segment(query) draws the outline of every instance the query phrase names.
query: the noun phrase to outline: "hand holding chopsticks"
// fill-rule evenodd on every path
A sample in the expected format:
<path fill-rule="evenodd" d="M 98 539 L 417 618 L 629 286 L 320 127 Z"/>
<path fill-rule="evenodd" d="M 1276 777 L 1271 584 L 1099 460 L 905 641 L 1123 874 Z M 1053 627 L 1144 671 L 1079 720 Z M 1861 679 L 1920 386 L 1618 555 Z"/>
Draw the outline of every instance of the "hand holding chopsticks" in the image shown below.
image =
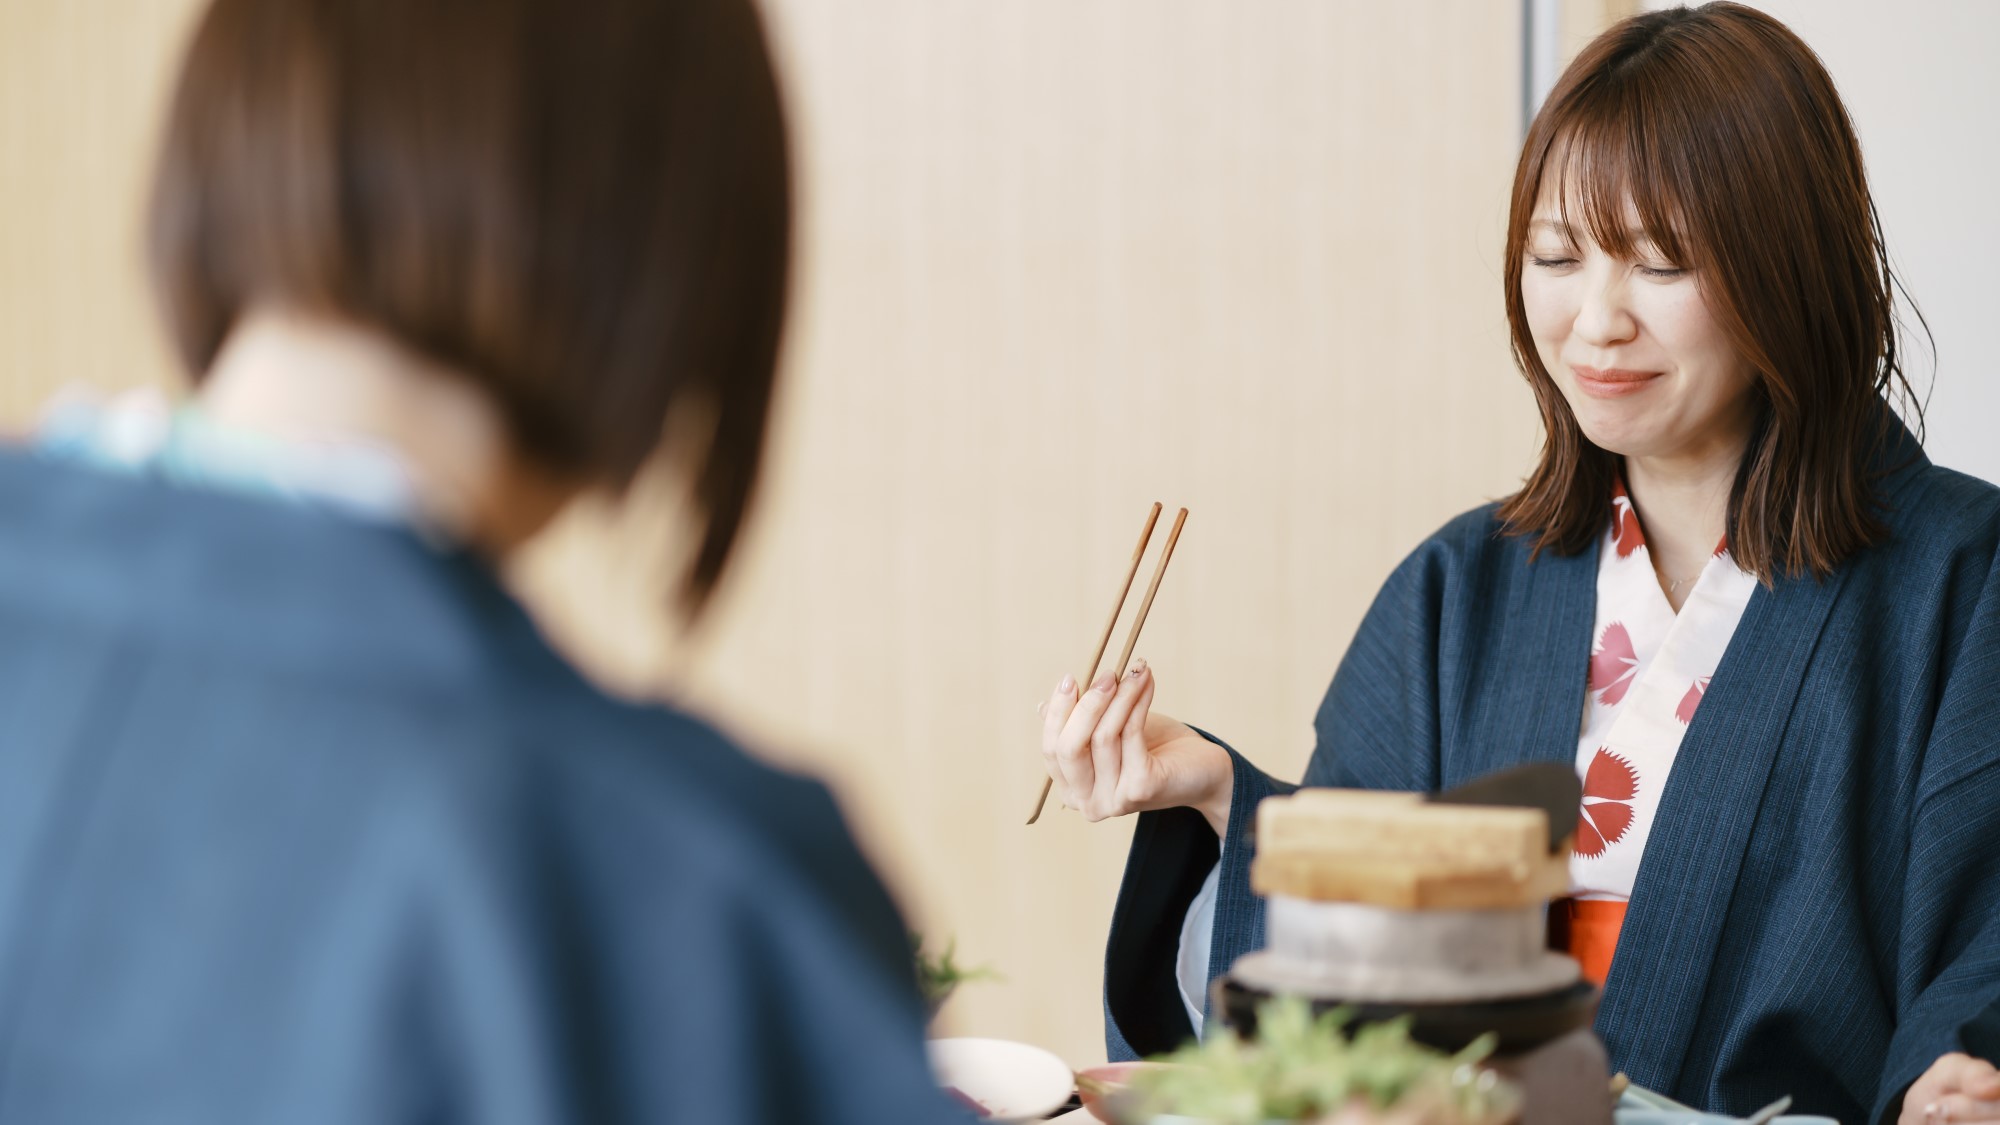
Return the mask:
<path fill-rule="evenodd" d="M 1225 823 L 1234 770 L 1226 753 L 1176 720 L 1150 712 L 1155 680 L 1143 662 L 1133 665 L 1132 655 L 1188 513 L 1180 509 L 1115 666 L 1099 675 L 1099 667 L 1162 508 L 1156 503 L 1149 513 L 1113 609 L 1094 647 L 1087 678 L 1079 682 L 1066 676 L 1043 709 L 1043 753 L 1049 773 L 1028 823 L 1036 822 L 1054 780 L 1060 778 L 1071 801 L 1092 820 L 1148 809 L 1186 804 L 1201 808 L 1217 824 L 1217 810 Z"/>
<path fill-rule="evenodd" d="M 1096 680 L 1099 666 L 1161 512 L 1163 506 L 1156 501 L 1151 507 L 1116 601 L 1088 665 L 1089 671 L 1082 682 L 1087 684 Z M 1188 511 L 1183 507 L 1178 514 L 1172 534 L 1160 560 L 1140 614 L 1130 634 L 1119 667 L 1124 667 L 1129 661 L 1154 593 L 1156 592 Z M 1026 823 L 1032 825 L 1038 820 L 1052 786 L 1053 775 L 1044 778 L 1038 797 Z"/>

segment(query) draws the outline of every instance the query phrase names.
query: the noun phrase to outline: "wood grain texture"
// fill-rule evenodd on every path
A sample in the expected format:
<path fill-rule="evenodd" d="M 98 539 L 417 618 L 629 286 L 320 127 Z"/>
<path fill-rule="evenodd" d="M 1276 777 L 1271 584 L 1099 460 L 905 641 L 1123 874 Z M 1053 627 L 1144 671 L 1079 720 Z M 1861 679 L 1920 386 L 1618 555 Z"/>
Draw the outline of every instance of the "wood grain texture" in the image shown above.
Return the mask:
<path fill-rule="evenodd" d="M 773 7 L 801 139 L 805 248 L 774 473 L 756 540 L 698 659 L 674 656 L 681 691 L 801 763 L 837 778 L 857 827 L 926 932 L 957 934 L 968 961 L 996 965 L 1006 982 L 968 987 L 944 1012 L 945 1029 L 1042 1042 L 1078 1064 L 1101 1058 L 1101 948 L 1131 826 L 1052 811 L 1025 829 L 1017 803 L 1039 775 L 1036 708 L 1094 632 L 1130 548 L 1132 515 L 1157 498 L 1194 511 L 1141 646 L 1159 679 L 1159 708 L 1219 732 L 1283 777 L 1301 773 L 1317 700 L 1374 591 L 1399 558 L 1448 517 L 1514 486 L 1535 447 L 1532 402 L 1507 357 L 1497 254 L 1517 137 L 1518 11 L 1514 5 L 1143 2 L 881 2 L 829 4 L 799 0 Z"/>
<path fill-rule="evenodd" d="M 1006 979 L 967 987 L 944 1012 L 943 1029 L 1041 1042 L 1079 1064 L 1101 1058 L 1101 945 L 1131 826 L 1054 813 L 1026 829 L 1021 804 L 1040 775 L 1035 708 L 1093 635 L 1131 543 L 1133 515 L 1157 498 L 1195 511 L 1140 650 L 1159 676 L 1159 708 L 1221 733 L 1281 777 L 1303 769 L 1316 702 L 1374 591 L 1402 554 L 1449 516 L 1513 487 L 1536 443 L 1532 402 L 1507 360 L 1497 255 L 1518 128 L 1519 8 L 1512 2 L 1331 3 L 1326 0 L 779 0 L 769 6 L 797 136 L 802 200 L 800 260 L 773 456 L 759 516 L 713 617 L 693 639 L 669 635 L 660 554 L 674 545 L 672 494 L 647 484 L 623 517 L 580 511 L 523 564 L 519 583 L 562 645 L 618 690 L 678 697 L 716 715 L 765 753 L 826 775 L 916 923 Z M 0 30 L 0 424 L 18 425 L 65 378 L 113 386 L 173 379 L 138 273 L 137 214 L 164 90 L 194 0 L 3 0 Z"/>

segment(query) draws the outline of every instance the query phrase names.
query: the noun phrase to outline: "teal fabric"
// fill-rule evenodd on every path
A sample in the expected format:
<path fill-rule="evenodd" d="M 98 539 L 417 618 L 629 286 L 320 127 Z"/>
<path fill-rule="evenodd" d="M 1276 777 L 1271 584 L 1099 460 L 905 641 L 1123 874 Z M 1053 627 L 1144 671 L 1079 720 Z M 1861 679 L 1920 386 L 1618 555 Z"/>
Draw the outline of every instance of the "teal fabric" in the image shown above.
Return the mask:
<path fill-rule="evenodd" d="M 564 665 L 478 559 L 429 545 L 396 525 L 0 452 L 0 1120 L 45 1125 L 266 1123 L 843 1122 L 962 1120 L 931 1083 L 905 927 L 821 785 L 756 764 L 711 728 L 682 713 L 610 700 Z"/>
<path fill-rule="evenodd" d="M 1962 1029 L 2000 995 L 2000 489 L 1931 465 L 1901 428 L 1879 462 L 1891 540 L 1854 557 L 1826 582 L 1790 577 L 1756 592 L 1679 751 L 1639 873 L 1597 1024 L 1615 1065 L 1638 1083 L 1711 1110 L 1742 1114 L 1789 1093 L 1797 1111 L 1874 1121 L 1939 1054 L 1965 1047 Z M 1525 542 L 1502 534 L 1490 506 L 1455 519 L 1411 554 L 1387 581 L 1345 656 L 1317 718 L 1318 741 L 1304 784 L 1434 791 L 1522 761 L 1573 762 L 1592 638 L 1596 553 L 1531 560 Z M 1175 862 L 1200 863 L 1200 817 L 1141 816 L 1107 951 L 1108 964 L 1140 955 L 1151 928 L 1178 919 Z M 1285 788 L 1237 756 L 1237 787 L 1215 924 L 1211 976 L 1263 942 L 1262 906 L 1247 888 L 1249 802 Z M 1119 1057 L 1155 1050 L 1180 1034 L 1145 998 L 1173 980 L 1113 981 L 1107 973 L 1108 1044 Z"/>
<path fill-rule="evenodd" d="M 162 395 L 108 402 L 74 400 L 58 403 L 36 429 L 35 450 L 45 458 L 88 465 L 105 471 L 334 510 L 353 517 L 419 525 L 416 497 L 403 461 L 384 446 L 357 443 L 287 441 L 264 434 L 217 424 L 196 404 L 169 408 Z"/>

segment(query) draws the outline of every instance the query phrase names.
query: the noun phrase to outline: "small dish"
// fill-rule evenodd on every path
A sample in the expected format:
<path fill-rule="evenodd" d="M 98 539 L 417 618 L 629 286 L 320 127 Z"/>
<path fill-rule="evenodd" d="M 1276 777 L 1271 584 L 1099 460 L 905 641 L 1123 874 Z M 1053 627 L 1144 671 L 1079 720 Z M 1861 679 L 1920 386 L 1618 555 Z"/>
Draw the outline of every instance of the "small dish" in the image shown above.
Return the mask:
<path fill-rule="evenodd" d="M 975 1103 L 985 1114 L 985 1120 L 997 1122 L 1026 1122 L 1040 1120 L 1064 1105 L 1074 1089 L 1073 1073 L 1065 1062 L 1049 1051 L 1023 1043 L 987 1038 L 947 1038 L 930 1040 L 928 1047 L 931 1066 L 938 1083 Z"/>
<path fill-rule="evenodd" d="M 1626 1109 L 1619 1107 L 1617 1113 L 1612 1113 L 1619 1125 L 1742 1125 L 1743 1117 L 1731 1117 L 1726 1113 L 1696 1113 L 1682 1109 Z M 1781 1117 L 1772 1117 L 1769 1125 L 1841 1125 L 1831 1117 L 1814 1117 L 1800 1113 L 1787 1113 Z"/>
<path fill-rule="evenodd" d="M 1159 1069 L 1167 1064 L 1139 1061 L 1130 1061 L 1103 1065 L 1078 1071 L 1076 1084 L 1082 1105 L 1097 1121 L 1110 1125 L 1120 1125 L 1105 1101 L 1123 1092 L 1137 1074 L 1150 1069 Z"/>

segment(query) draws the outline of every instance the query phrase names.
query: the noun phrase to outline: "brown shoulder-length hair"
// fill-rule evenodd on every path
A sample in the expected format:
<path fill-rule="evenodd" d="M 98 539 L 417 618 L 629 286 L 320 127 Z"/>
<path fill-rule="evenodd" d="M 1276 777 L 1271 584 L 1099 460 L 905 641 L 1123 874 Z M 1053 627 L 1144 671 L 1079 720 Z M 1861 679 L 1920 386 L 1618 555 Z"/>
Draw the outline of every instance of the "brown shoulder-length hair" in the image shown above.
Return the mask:
<path fill-rule="evenodd" d="M 1520 287 L 1530 223 L 1547 184 L 1565 212 L 1579 212 L 1593 239 L 1610 254 L 1633 256 L 1635 237 L 1626 229 L 1628 200 L 1659 253 L 1693 272 L 1708 305 L 1754 374 L 1756 422 L 1728 504 L 1728 539 L 1738 564 L 1768 584 L 1779 574 L 1824 577 L 1855 552 L 1886 537 L 1870 470 L 1894 426 L 1884 400 L 1896 395 L 1920 430 L 1922 408 L 1902 371 L 1891 272 L 1854 129 L 1829 75 L 1810 48 L 1777 20 L 1740 4 L 1717 3 L 1645 14 L 1621 22 L 1588 45 L 1563 74 L 1528 131 L 1513 185 L 1505 258 L 1505 293 L 1515 361 L 1535 391 L 1547 436 L 1538 465 L 1498 512 L 1508 529 L 1560 554 L 1580 553 L 1602 532 L 1620 459 L 1587 441 L 1531 339 Z"/>
<path fill-rule="evenodd" d="M 519 450 L 545 468 L 623 492 L 657 451 L 681 460 L 698 536 L 679 587 L 684 610 L 697 611 L 718 582 L 754 494 L 765 438 L 787 288 L 792 193 L 780 97 L 762 26 L 749 0 L 214 0 L 196 30 L 179 77 L 157 169 L 149 224 L 152 274 L 179 357 L 199 380 L 237 319 L 255 303 L 327 313 L 368 325 L 470 378 L 498 404 Z"/>

